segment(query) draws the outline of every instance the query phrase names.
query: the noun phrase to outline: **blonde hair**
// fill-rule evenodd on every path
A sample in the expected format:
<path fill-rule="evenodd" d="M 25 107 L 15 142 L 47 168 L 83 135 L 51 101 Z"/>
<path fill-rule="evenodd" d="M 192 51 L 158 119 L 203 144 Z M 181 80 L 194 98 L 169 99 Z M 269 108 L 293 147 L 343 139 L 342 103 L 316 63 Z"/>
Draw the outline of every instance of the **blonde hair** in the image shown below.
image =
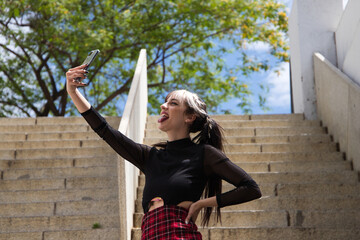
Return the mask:
<path fill-rule="evenodd" d="M 206 109 L 206 105 L 204 101 L 195 93 L 190 92 L 186 90 L 182 89 L 183 90 L 176 90 L 169 93 L 165 99 L 166 102 L 169 98 L 174 98 L 181 102 L 184 102 L 189 108 L 193 109 L 194 113 L 199 117 L 204 117 L 208 116 Z"/>

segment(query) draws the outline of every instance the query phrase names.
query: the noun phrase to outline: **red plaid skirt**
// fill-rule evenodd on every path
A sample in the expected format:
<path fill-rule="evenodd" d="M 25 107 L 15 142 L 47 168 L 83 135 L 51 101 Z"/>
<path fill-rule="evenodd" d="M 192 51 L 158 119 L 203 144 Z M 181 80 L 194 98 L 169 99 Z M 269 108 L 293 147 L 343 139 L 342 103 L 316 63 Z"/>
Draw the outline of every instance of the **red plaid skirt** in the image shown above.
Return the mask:
<path fill-rule="evenodd" d="M 174 205 L 164 205 L 153 210 L 149 211 L 143 216 L 141 225 L 142 235 L 141 240 L 170 240 L 174 239 L 179 240 L 202 240 L 202 236 L 194 222 L 191 219 L 187 225 L 185 222 L 185 220 L 188 214 L 188 209 Z"/>

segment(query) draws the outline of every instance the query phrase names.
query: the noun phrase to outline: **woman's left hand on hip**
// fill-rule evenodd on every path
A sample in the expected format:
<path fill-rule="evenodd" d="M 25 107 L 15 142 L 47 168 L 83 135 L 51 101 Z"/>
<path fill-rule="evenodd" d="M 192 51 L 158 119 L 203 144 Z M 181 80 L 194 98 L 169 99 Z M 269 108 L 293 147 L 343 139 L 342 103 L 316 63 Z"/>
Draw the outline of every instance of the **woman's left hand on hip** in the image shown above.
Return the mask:
<path fill-rule="evenodd" d="M 195 222 L 199 213 L 202 208 L 202 207 L 200 203 L 200 199 L 199 201 L 192 203 L 189 208 L 188 214 L 185 220 L 185 223 L 188 224 L 190 220 L 191 218 L 195 224 Z"/>

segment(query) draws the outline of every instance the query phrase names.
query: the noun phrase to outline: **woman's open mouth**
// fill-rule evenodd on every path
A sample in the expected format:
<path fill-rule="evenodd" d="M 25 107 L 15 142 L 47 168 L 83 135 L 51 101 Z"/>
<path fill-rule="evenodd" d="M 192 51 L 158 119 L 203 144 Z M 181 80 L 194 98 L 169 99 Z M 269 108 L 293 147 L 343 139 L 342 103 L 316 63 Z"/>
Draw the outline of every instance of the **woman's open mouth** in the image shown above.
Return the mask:
<path fill-rule="evenodd" d="M 161 115 L 162 116 L 158 119 L 158 123 L 161 123 L 165 121 L 169 118 L 169 116 L 165 114 Z"/>

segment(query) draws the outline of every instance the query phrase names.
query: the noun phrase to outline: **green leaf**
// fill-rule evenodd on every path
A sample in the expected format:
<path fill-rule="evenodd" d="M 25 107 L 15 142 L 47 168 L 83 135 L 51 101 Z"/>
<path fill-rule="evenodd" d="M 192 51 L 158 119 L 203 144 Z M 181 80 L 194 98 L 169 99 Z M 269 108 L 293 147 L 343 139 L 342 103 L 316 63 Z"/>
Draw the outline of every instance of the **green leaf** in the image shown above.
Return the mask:
<path fill-rule="evenodd" d="M 1 48 L 0 74 L 4 88 L 9 89 L 6 99 L 0 106 L 0 115 L 11 116 L 16 115 L 21 116 L 74 115 L 78 114 L 66 92 L 65 75 L 68 69 L 81 64 L 90 50 L 100 48 L 101 52 L 89 69 L 90 86 L 81 91 L 94 106 L 100 106 L 102 113 L 109 115 L 120 114 L 124 104 L 133 75 L 140 49 L 147 48 L 149 96 L 149 113 L 158 113 L 159 105 L 167 93 L 176 88 L 184 88 L 196 92 L 207 101 L 209 112 L 230 112 L 219 108 L 219 104 L 235 97 L 242 103 L 238 106 L 245 114 L 250 112 L 250 95 L 248 77 L 254 72 L 270 71 L 278 70 L 277 65 L 270 65 L 268 59 L 276 59 L 276 64 L 288 61 L 287 20 L 283 5 L 279 4 L 277 0 L 222 0 L 200 1 L 196 0 L 176 1 L 118 1 L 42 0 L 15 1 L 6 11 L 2 11 L 2 21 L 7 22 L 14 18 L 21 24 L 15 28 L 0 24 L 0 36 L 7 44 L 15 49 L 16 55 L 11 49 Z M 255 58 L 246 50 L 246 46 L 255 42 L 265 42 L 271 50 L 266 56 Z M 229 58 L 237 59 L 237 64 L 231 67 L 223 60 Z M 266 97 L 261 97 L 259 103 L 266 107 Z"/>

